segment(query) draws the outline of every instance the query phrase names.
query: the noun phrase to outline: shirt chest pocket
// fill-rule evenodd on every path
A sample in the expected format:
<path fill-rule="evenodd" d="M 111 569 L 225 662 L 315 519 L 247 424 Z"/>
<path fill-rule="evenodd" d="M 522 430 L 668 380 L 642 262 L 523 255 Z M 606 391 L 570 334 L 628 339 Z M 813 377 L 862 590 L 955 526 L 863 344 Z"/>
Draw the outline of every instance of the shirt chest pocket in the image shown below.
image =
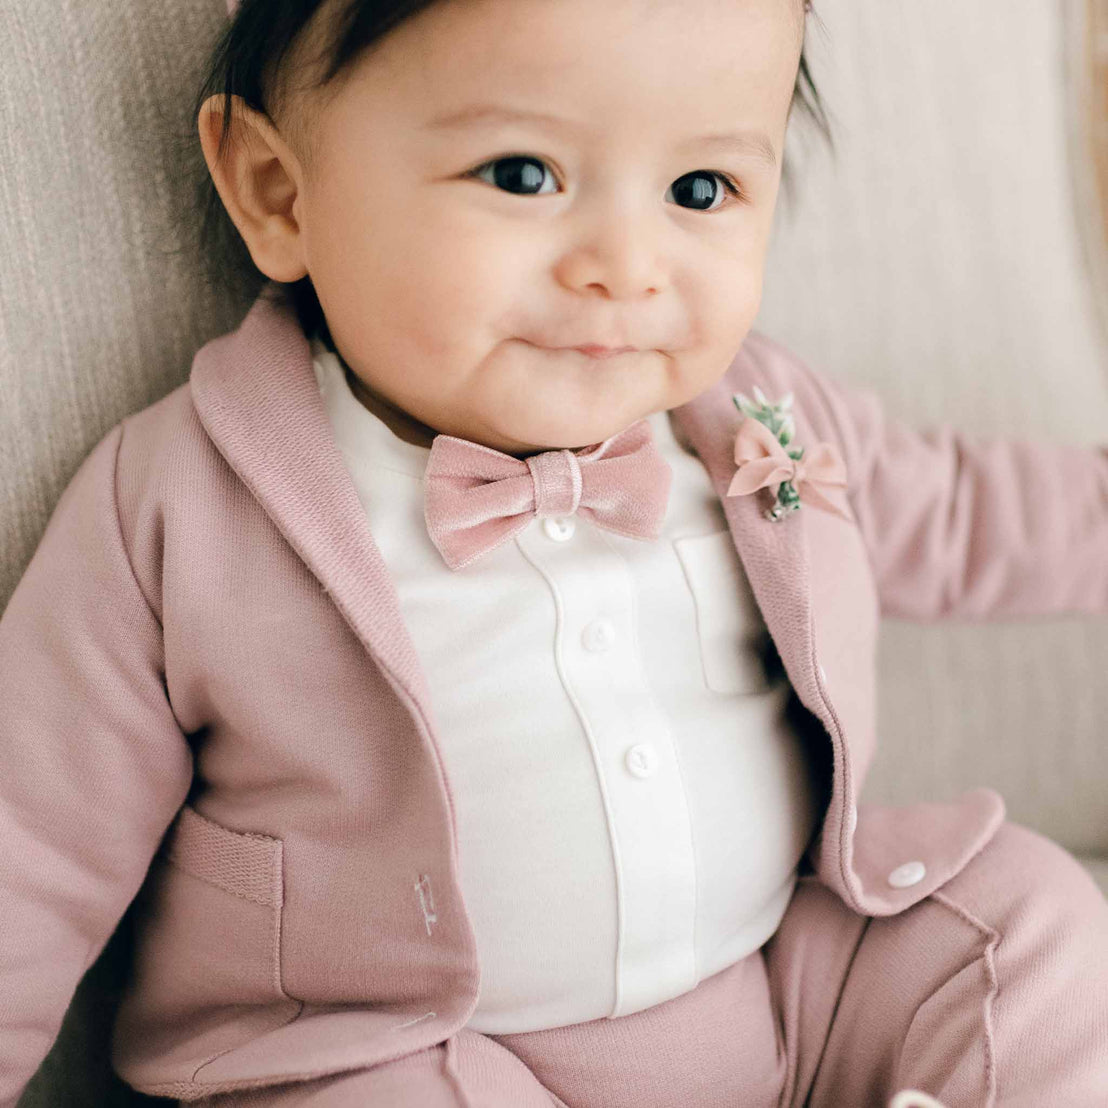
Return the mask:
<path fill-rule="evenodd" d="M 729 532 L 725 530 L 705 535 L 679 538 L 672 540 L 695 606 L 696 632 L 705 684 L 712 691 L 726 695 L 747 694 L 764 691 L 770 686 L 767 657 L 768 632 Z"/>

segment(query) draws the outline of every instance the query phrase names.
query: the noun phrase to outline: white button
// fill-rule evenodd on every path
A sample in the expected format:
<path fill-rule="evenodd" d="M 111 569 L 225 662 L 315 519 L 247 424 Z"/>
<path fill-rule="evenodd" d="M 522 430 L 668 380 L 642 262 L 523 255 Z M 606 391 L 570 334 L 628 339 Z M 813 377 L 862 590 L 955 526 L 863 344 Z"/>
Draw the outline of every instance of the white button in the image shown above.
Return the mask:
<path fill-rule="evenodd" d="M 857 823 L 857 811 L 855 805 L 850 805 L 847 812 L 847 820 L 848 834 L 853 835 L 856 829 Z"/>
<path fill-rule="evenodd" d="M 822 682 L 826 685 L 827 680 L 825 671 L 823 666 L 820 663 L 817 668 L 819 676 Z"/>
<path fill-rule="evenodd" d="M 926 875 L 926 868 L 921 861 L 916 860 L 907 862 L 893 870 L 888 877 L 888 883 L 892 886 L 898 888 L 908 887 L 919 882 Z"/>
<path fill-rule="evenodd" d="M 914 1089 L 906 1089 L 897 1093 L 889 1103 L 889 1108 L 946 1108 L 942 1103 L 928 1094 Z"/>
<path fill-rule="evenodd" d="M 645 743 L 635 745 L 629 748 L 625 757 L 627 767 L 631 773 L 638 777 L 643 778 L 649 777 L 654 773 L 658 763 L 658 756 L 653 746 Z"/>
<path fill-rule="evenodd" d="M 581 640 L 585 649 L 592 652 L 599 652 L 606 651 L 614 641 L 616 633 L 613 624 L 605 618 L 598 618 L 591 621 L 582 631 Z"/>
<path fill-rule="evenodd" d="M 545 517 L 542 522 L 543 530 L 548 537 L 556 541 L 566 541 L 573 535 L 576 525 L 573 517 Z"/>

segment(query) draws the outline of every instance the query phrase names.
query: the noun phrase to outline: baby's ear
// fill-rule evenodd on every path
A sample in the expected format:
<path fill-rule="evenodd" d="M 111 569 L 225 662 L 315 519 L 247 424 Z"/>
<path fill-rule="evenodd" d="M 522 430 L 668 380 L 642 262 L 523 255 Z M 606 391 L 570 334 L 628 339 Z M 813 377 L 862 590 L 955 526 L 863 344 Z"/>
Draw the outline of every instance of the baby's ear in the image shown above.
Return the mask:
<path fill-rule="evenodd" d="M 302 173 L 296 156 L 265 115 L 251 108 L 238 96 L 231 96 L 231 126 L 220 154 L 225 99 L 222 94 L 209 97 L 202 106 L 197 121 L 201 145 L 208 168 L 223 204 L 242 237 L 257 268 L 274 282 L 294 282 L 308 274 L 295 207 Z"/>

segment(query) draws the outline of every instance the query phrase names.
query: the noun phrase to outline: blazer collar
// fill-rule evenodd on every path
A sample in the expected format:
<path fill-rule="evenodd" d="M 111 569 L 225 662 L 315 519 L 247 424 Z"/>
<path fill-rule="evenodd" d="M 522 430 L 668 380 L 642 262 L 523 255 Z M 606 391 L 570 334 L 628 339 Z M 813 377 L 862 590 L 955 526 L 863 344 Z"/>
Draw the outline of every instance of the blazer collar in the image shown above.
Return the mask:
<path fill-rule="evenodd" d="M 309 342 L 279 284 L 268 282 L 237 330 L 207 342 L 195 355 L 190 376 L 192 399 L 200 420 L 214 444 L 331 597 L 367 649 L 414 700 L 426 705 L 430 694 L 387 569 L 334 438 L 314 374 Z M 721 503 L 744 570 L 790 679 L 799 687 L 808 684 L 812 646 L 810 579 L 804 511 L 796 511 L 776 523 L 765 518 L 762 495 L 725 496 L 734 471 L 733 444 L 741 418 L 730 396 L 759 382 L 751 359 L 741 350 L 734 363 L 716 384 L 672 413 L 674 420 L 704 464 Z"/>

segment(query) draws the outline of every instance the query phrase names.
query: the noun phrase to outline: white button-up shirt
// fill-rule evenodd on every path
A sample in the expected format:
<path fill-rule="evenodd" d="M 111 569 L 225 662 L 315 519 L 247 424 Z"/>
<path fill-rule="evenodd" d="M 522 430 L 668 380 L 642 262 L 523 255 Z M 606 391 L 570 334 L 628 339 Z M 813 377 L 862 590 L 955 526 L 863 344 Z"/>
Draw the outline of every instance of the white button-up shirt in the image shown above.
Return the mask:
<path fill-rule="evenodd" d="M 427 536 L 422 480 L 430 450 L 401 440 L 351 392 L 339 357 L 314 338 L 314 368 L 334 434 L 399 597 L 400 608 L 426 675 L 455 814 L 461 886 L 476 938 L 481 974 L 480 1000 L 467 1026 L 485 1033 L 523 1032 L 632 1013 L 682 994 L 760 947 L 779 926 L 817 818 L 817 792 L 802 743 L 784 713 L 789 691 L 708 475 L 689 445 L 677 442 L 666 411 L 648 417 L 655 443 L 672 468 L 673 478 L 662 534 L 652 542 L 608 532 L 580 516 L 534 519 L 513 539 L 454 572 Z"/>

